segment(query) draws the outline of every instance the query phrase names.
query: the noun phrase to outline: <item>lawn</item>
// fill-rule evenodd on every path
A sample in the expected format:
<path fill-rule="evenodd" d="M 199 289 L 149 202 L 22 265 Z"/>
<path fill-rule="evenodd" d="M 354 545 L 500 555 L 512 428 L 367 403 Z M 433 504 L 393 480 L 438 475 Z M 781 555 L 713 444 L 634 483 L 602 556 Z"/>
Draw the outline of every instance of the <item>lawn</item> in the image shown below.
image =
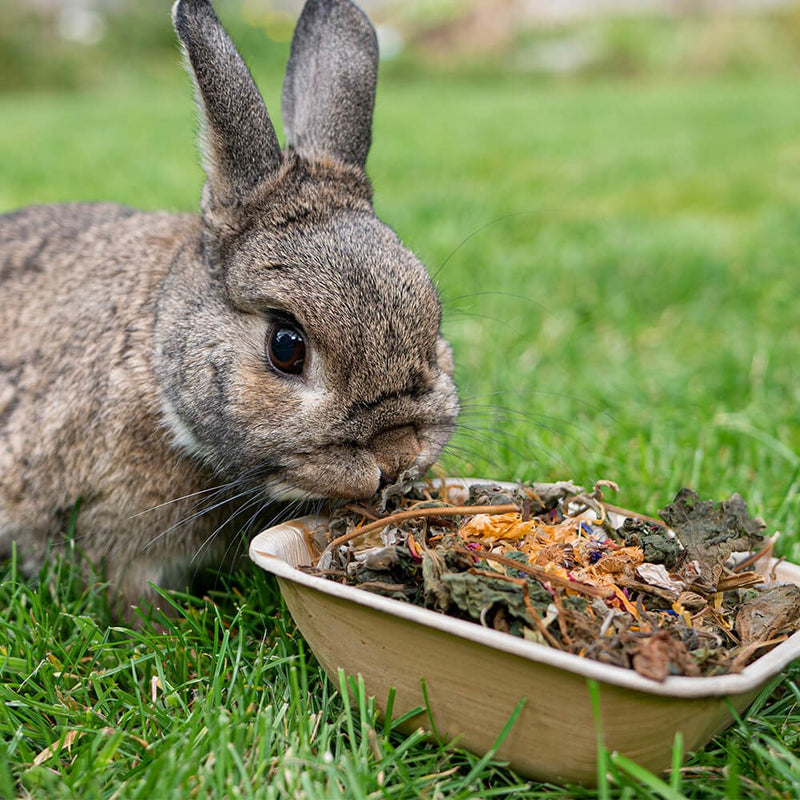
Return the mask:
<path fill-rule="evenodd" d="M 684 485 L 717 500 L 737 490 L 780 537 L 778 552 L 800 561 L 800 329 L 800 111 L 795 75 L 772 74 L 747 79 L 542 81 L 515 77 L 395 77 L 380 84 L 370 168 L 379 212 L 432 269 L 445 302 L 445 330 L 454 347 L 464 407 L 461 428 L 442 464 L 447 472 L 507 479 L 614 479 L 621 487 L 616 502 L 654 514 Z M 794 666 L 759 699 L 750 713 L 661 783 L 640 784 L 620 768 L 599 792 L 529 783 L 500 765 L 416 736 L 403 739 L 377 718 L 367 697 L 351 712 L 310 655 L 281 604 L 275 585 L 245 562 L 207 597 L 179 597 L 179 618 L 138 632 L 108 627 L 108 613 L 97 592 L 83 592 L 69 563 L 56 563 L 35 582 L 24 581 L 10 563 L 0 575 L 0 732 L 0 796 L 67 797 L 490 797 L 794 797 L 800 766 L 800 670 Z M 0 94 L 0 212 L 32 202 L 106 199 L 149 208 L 194 209 L 202 181 L 192 143 L 193 115 L 189 87 L 176 78 L 154 87 L 136 81 L 86 94 Z M 271 109 L 276 109 L 280 75 L 258 75 Z M 477 702 L 490 702 L 492 675 L 476 676 Z"/>

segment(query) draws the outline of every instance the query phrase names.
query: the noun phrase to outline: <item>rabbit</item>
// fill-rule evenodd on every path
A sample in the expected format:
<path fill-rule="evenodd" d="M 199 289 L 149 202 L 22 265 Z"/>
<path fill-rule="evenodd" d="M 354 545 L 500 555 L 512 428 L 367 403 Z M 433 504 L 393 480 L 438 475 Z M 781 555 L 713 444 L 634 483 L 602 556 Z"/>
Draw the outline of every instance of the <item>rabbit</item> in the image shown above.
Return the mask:
<path fill-rule="evenodd" d="M 369 498 L 409 467 L 424 473 L 438 457 L 454 429 L 459 411 L 451 348 L 440 333 L 441 303 L 425 267 L 375 214 L 365 164 L 370 145 L 378 59 L 376 33 L 364 13 L 348 0 L 308 0 L 296 25 L 281 96 L 287 147 L 282 151 L 265 105 L 244 62 L 207 0 L 177 0 L 171 14 L 193 82 L 200 114 L 200 147 L 205 176 L 199 216 L 139 211 L 111 204 L 38 205 L 0 216 L 0 549 L 7 556 L 15 542 L 24 571 L 34 574 L 49 554 L 65 549 L 67 521 L 74 515 L 75 541 L 92 562 L 104 565 L 109 591 L 127 615 L 134 606 L 157 602 L 154 586 L 183 589 L 198 565 L 220 565 L 245 524 L 292 501 Z"/>

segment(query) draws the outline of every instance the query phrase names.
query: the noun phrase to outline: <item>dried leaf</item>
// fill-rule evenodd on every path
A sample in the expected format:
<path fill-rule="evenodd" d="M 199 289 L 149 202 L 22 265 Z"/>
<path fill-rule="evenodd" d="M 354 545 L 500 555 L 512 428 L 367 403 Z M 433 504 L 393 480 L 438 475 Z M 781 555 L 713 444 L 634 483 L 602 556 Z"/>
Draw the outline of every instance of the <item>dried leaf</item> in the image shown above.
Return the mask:
<path fill-rule="evenodd" d="M 531 532 L 534 526 L 533 522 L 521 522 L 519 514 L 515 513 L 490 515 L 486 514 L 478 514 L 470 518 L 459 530 L 460 535 L 465 539 L 514 540 L 522 538 Z"/>
<path fill-rule="evenodd" d="M 741 604 L 737 613 L 734 625 L 743 646 L 758 641 L 765 641 L 782 633 L 795 630 L 800 626 L 800 586 L 791 584 L 775 587 Z"/>
<path fill-rule="evenodd" d="M 395 482 L 385 487 L 380 494 L 380 504 L 379 509 L 381 513 L 385 513 L 387 509 L 394 506 L 397 500 L 402 498 L 410 493 L 419 481 L 420 477 L 418 468 L 414 466 L 400 473 Z"/>
<path fill-rule="evenodd" d="M 445 565 L 441 556 L 433 550 L 428 550 L 423 554 L 422 567 L 424 606 L 446 613 L 451 604 L 450 592 L 442 579 L 442 575 L 445 570 Z"/>
<path fill-rule="evenodd" d="M 57 752 L 62 749 L 66 749 L 69 753 L 73 744 L 78 738 L 84 735 L 84 732 L 73 730 L 67 731 L 62 740 L 55 742 L 47 747 L 35 756 L 33 760 L 33 764 L 38 766 L 51 758 Z"/>
<path fill-rule="evenodd" d="M 387 570 L 398 561 L 398 557 L 397 548 L 393 546 L 387 546 L 383 547 L 376 547 L 363 550 L 354 554 L 354 559 L 365 567 L 376 571 Z"/>
<path fill-rule="evenodd" d="M 504 609 L 506 618 L 512 617 L 532 625 L 520 587 L 506 581 L 468 573 L 447 573 L 442 576 L 443 581 L 449 591 L 452 603 L 463 614 L 479 621 L 485 613 L 496 606 Z M 541 609 L 543 614 L 546 606 Z"/>
<path fill-rule="evenodd" d="M 673 579 L 663 564 L 644 563 L 637 567 L 636 572 L 647 584 L 661 588 L 674 593 L 676 599 L 685 588 L 685 584 L 682 581 Z"/>
<path fill-rule="evenodd" d="M 647 521 L 626 518 L 619 532 L 626 545 L 637 546 L 643 550 L 645 561 L 655 564 L 662 564 L 669 569 L 675 568 L 683 551 L 683 548 L 675 535 L 664 526 L 656 525 Z"/>
<path fill-rule="evenodd" d="M 661 516 L 673 531 L 685 549 L 684 562 L 696 562 L 699 574 L 695 582 L 707 591 L 714 591 L 722 574 L 725 563 L 733 552 L 747 551 L 759 546 L 763 540 L 764 522 L 748 517 L 745 501 L 737 494 L 733 494 L 729 500 L 718 503 L 711 501 L 700 501 L 696 493 L 688 489 L 681 489 L 676 496 L 674 502 L 659 512 Z"/>
<path fill-rule="evenodd" d="M 669 675 L 678 675 L 697 676 L 701 673 L 698 666 L 692 659 L 691 654 L 683 643 L 673 638 L 669 631 L 661 630 L 651 636 L 639 640 L 633 660 L 633 666 L 637 673 L 657 681 L 662 681 Z"/>
<path fill-rule="evenodd" d="M 640 548 L 632 547 L 625 547 L 611 551 L 605 555 L 594 564 L 594 569 L 597 573 L 610 575 L 625 574 L 632 574 L 637 566 L 643 562 L 644 558 L 643 552 Z"/>

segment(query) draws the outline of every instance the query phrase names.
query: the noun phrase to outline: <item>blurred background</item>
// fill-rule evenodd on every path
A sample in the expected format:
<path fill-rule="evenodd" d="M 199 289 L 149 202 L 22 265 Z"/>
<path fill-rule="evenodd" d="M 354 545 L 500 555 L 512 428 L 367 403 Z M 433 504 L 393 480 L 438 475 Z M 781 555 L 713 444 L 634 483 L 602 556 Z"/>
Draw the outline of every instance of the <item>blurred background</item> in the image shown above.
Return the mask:
<path fill-rule="evenodd" d="M 383 55 L 369 168 L 377 210 L 428 265 L 443 293 L 446 334 L 454 344 L 465 412 L 446 467 L 452 472 L 507 478 L 619 480 L 629 506 L 653 511 L 684 484 L 716 498 L 740 490 L 754 509 L 788 532 L 800 529 L 800 337 L 797 307 L 800 285 L 800 1 L 766 0 L 362 0 L 377 27 Z M 203 179 L 194 145 L 196 113 L 169 19 L 170 0 L 0 0 L 0 212 L 38 201 L 111 200 L 145 208 L 194 210 Z M 299 0 L 216 0 L 215 6 L 250 66 L 279 130 L 279 92 Z"/>
<path fill-rule="evenodd" d="M 466 71 L 483 74 L 488 70 L 537 76 L 541 79 L 606 75 L 626 76 L 740 74 L 796 68 L 800 62 L 800 5 L 794 0 L 364 0 L 361 4 L 378 27 L 383 57 L 389 71 L 403 74 L 428 69 Z M 175 46 L 170 27 L 163 22 L 170 3 L 159 0 L 2 0 L 0 7 L 0 91 L 63 89 L 96 86 L 134 65 L 150 75 L 172 70 Z M 280 58 L 302 4 L 302 0 L 217 0 L 218 11 L 259 65 Z"/>

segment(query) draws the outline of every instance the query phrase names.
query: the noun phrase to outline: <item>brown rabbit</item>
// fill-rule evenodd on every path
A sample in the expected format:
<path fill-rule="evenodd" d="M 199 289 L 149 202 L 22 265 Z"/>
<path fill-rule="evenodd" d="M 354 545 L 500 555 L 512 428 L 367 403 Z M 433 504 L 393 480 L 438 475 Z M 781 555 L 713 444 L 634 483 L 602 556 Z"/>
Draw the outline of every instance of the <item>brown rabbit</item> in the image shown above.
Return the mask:
<path fill-rule="evenodd" d="M 31 207 L 0 217 L 0 547 L 7 554 L 15 541 L 28 571 L 37 570 L 49 549 L 63 543 L 66 520 L 78 499 L 77 542 L 93 560 L 105 563 L 111 583 L 127 605 L 148 596 L 148 583 L 182 588 L 197 563 L 220 563 L 234 532 L 278 501 L 316 498 L 365 498 L 413 464 L 422 472 L 434 462 L 452 432 L 459 409 L 449 347 L 439 334 L 440 304 L 423 265 L 374 214 L 364 167 L 370 143 L 377 68 L 377 38 L 366 16 L 347 0 L 308 0 L 295 30 L 281 102 L 288 147 L 282 152 L 264 104 L 245 65 L 207 0 L 178 0 L 172 17 L 193 76 L 202 118 L 201 146 L 206 177 L 199 217 L 142 212 L 105 203 Z"/>

